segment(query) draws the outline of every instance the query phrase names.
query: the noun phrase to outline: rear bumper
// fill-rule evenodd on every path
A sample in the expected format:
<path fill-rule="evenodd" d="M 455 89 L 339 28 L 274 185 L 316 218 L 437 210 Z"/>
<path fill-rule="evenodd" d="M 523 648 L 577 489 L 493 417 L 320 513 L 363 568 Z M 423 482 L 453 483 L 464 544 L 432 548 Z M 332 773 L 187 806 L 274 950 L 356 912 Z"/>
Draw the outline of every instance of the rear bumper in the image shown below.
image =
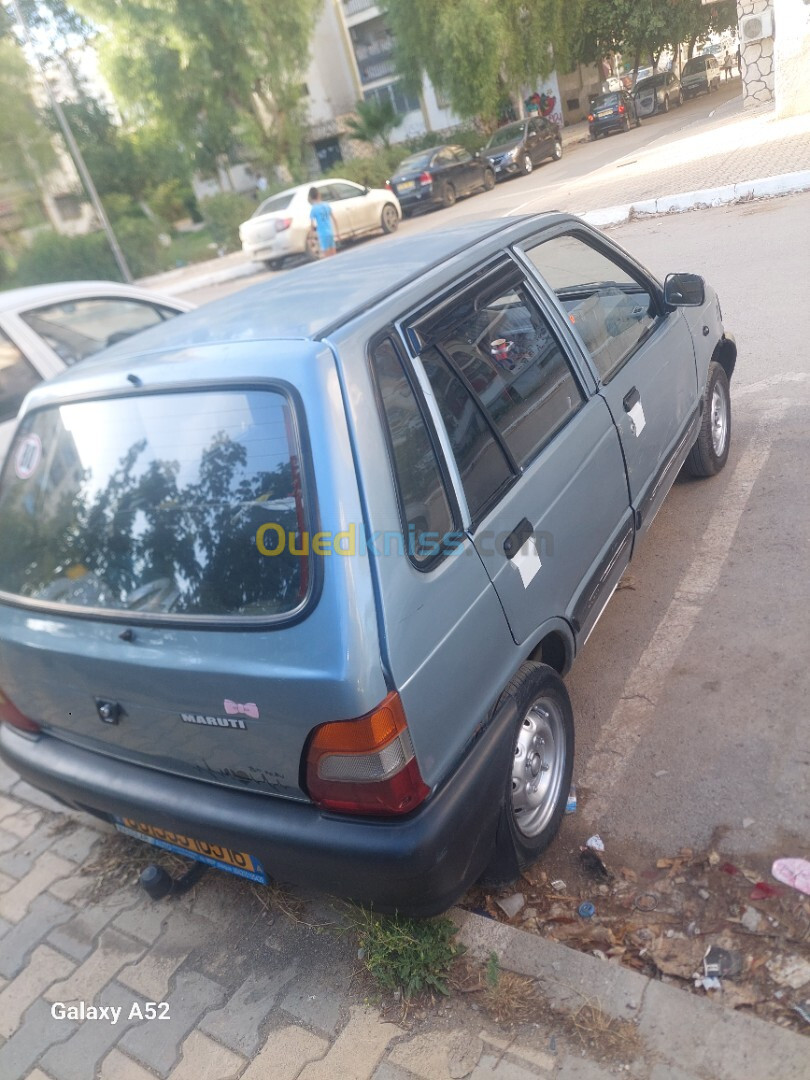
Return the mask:
<path fill-rule="evenodd" d="M 412 193 L 396 194 L 402 210 L 415 211 L 440 206 L 442 202 L 441 195 L 438 189 L 434 185 L 429 188 Z"/>
<path fill-rule="evenodd" d="M 449 779 L 414 813 L 403 819 L 364 819 L 325 813 L 314 806 L 220 787 L 140 767 L 81 749 L 44 734 L 34 740 L 0 724 L 0 756 L 27 781 L 72 806 L 105 817 L 131 817 L 186 835 L 254 854 L 272 878 L 373 904 L 378 910 L 429 916 L 448 909 L 481 874 L 490 860 L 513 747 L 515 710 L 510 698 Z"/>
<path fill-rule="evenodd" d="M 625 120 L 625 116 L 615 116 L 589 124 L 589 130 L 592 135 L 599 135 L 611 131 L 622 131 L 624 128 Z"/>

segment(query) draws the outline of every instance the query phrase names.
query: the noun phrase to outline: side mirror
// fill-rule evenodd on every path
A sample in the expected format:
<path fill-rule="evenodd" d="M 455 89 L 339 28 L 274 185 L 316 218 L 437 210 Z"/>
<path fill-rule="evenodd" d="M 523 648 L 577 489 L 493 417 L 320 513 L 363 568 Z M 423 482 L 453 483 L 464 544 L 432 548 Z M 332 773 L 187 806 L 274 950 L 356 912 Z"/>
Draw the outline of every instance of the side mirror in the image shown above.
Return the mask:
<path fill-rule="evenodd" d="M 664 287 L 664 302 L 671 307 L 694 307 L 702 306 L 705 301 L 705 282 L 700 275 L 686 273 L 677 273 L 666 276 Z"/>
<path fill-rule="evenodd" d="M 370 189 L 366 186 L 364 186 L 362 192 L 364 196 L 369 194 L 370 193 Z"/>

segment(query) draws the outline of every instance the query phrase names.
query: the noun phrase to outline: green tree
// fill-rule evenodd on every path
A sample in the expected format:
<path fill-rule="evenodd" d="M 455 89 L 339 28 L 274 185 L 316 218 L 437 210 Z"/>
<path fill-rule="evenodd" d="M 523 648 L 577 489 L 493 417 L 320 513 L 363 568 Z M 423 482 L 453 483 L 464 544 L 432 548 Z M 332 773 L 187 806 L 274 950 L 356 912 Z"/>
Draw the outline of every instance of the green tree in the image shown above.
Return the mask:
<path fill-rule="evenodd" d="M 356 116 L 348 121 L 347 128 L 353 138 L 373 145 L 379 143 L 387 150 L 390 146 L 390 135 L 403 118 L 397 113 L 391 99 L 386 99 L 381 101 L 369 100 L 359 100 L 355 106 Z"/>
<path fill-rule="evenodd" d="M 55 163 L 55 154 L 44 118 L 33 97 L 31 71 L 7 21 L 0 22 L 0 178 L 33 186 Z M 2 32 L 4 24 L 7 31 Z"/>
<path fill-rule="evenodd" d="M 223 156 L 231 156 L 242 146 L 266 169 L 283 162 L 294 174 L 302 171 L 304 114 L 303 81 L 308 62 L 310 38 L 322 0 L 154 0 L 75 0 L 78 9 L 103 29 L 100 52 L 116 95 L 134 118 L 157 121 L 193 152 L 197 166 L 211 173 Z"/>
<path fill-rule="evenodd" d="M 506 101 L 522 97 L 524 92 L 549 74 L 554 65 L 552 47 L 557 37 L 566 46 L 562 29 L 565 0 L 443 0 L 439 5 L 433 0 L 384 0 L 386 14 L 395 38 L 399 70 L 411 89 L 419 89 L 423 73 L 427 74 L 436 88 L 447 97 L 454 111 L 461 117 L 479 117 L 486 126 L 495 125 Z"/>

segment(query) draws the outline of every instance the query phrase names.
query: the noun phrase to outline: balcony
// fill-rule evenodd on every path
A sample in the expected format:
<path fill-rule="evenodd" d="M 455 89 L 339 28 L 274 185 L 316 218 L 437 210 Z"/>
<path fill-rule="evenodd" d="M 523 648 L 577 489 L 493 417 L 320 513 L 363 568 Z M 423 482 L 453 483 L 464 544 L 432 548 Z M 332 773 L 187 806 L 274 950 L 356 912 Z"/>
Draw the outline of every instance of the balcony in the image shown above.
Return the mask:
<path fill-rule="evenodd" d="M 376 0 L 343 0 L 344 15 L 348 18 L 360 14 L 369 9 L 376 8 L 377 6 Z"/>
<path fill-rule="evenodd" d="M 394 75 L 397 69 L 393 56 L 386 58 L 377 58 L 367 61 L 358 61 L 361 83 L 364 85 L 377 80 Z"/>

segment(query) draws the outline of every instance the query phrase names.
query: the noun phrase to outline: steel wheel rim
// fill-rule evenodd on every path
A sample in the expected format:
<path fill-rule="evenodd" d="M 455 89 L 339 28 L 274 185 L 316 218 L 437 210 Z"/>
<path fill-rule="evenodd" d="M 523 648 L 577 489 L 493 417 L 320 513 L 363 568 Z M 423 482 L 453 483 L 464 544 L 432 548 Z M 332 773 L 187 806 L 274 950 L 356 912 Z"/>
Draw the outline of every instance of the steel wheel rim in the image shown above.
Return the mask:
<path fill-rule="evenodd" d="M 523 163 L 524 171 L 527 175 L 531 173 L 533 169 L 533 164 L 531 159 L 528 154 L 524 156 Z"/>
<path fill-rule="evenodd" d="M 728 400 L 723 386 L 718 381 L 713 388 L 711 404 L 711 431 L 713 448 L 717 457 L 721 457 L 725 451 L 728 429 Z"/>
<path fill-rule="evenodd" d="M 535 837 L 547 828 L 559 800 L 565 765 L 565 738 L 562 716 L 557 705 L 548 698 L 538 698 L 527 711 L 520 726 L 515 747 L 511 781 L 512 812 L 517 829 L 528 838 Z"/>
<path fill-rule="evenodd" d="M 386 227 L 391 230 L 396 229 L 398 222 L 398 216 L 394 207 L 390 205 L 386 205 L 383 210 L 383 218 L 385 226 Z"/>
<path fill-rule="evenodd" d="M 554 157 L 557 161 L 561 158 L 562 154 L 562 147 L 561 143 L 558 139 L 554 145 Z"/>

